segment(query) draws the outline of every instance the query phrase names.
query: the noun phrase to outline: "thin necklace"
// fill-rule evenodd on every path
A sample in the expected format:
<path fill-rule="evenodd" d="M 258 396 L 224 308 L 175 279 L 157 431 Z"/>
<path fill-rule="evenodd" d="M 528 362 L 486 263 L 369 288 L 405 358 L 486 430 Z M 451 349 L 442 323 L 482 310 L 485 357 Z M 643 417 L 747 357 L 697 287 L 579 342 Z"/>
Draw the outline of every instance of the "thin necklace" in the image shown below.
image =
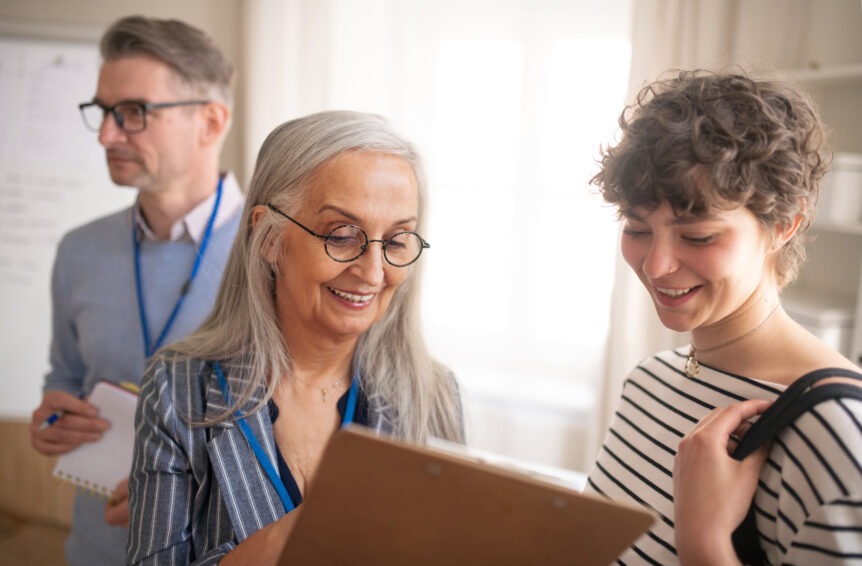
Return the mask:
<path fill-rule="evenodd" d="M 302 380 L 294 376 L 293 379 L 302 384 L 312 388 L 320 390 L 321 394 L 321 399 L 323 403 L 326 403 L 329 397 L 329 390 L 332 389 L 338 392 L 342 391 L 344 389 L 343 380 L 338 379 L 330 384 L 322 387 Z"/>
<path fill-rule="evenodd" d="M 718 350 L 739 342 L 752 335 L 766 324 L 777 310 L 781 302 L 755 327 L 743 334 L 717 346 L 706 348 L 696 349 L 693 343 L 690 346 L 689 353 L 684 366 L 685 374 L 690 378 L 694 378 L 698 376 L 700 369 L 700 365 L 695 352 L 707 353 Z"/>

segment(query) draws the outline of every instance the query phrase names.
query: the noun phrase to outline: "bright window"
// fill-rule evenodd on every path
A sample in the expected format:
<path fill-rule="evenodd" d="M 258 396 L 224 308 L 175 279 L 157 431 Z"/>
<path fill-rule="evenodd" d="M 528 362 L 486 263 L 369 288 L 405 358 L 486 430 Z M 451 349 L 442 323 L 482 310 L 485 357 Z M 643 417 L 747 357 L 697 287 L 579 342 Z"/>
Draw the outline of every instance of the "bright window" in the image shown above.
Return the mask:
<path fill-rule="evenodd" d="M 440 40 L 434 68 L 433 135 L 427 151 L 432 188 L 431 228 L 433 248 L 428 255 L 425 319 L 435 353 L 454 366 L 466 387 L 502 391 L 509 387 L 522 396 L 525 390 L 579 384 L 589 390 L 599 377 L 607 328 L 617 231 L 611 214 L 589 186 L 600 144 L 611 141 L 627 84 L 630 46 L 627 35 L 615 37 L 505 37 Z"/>

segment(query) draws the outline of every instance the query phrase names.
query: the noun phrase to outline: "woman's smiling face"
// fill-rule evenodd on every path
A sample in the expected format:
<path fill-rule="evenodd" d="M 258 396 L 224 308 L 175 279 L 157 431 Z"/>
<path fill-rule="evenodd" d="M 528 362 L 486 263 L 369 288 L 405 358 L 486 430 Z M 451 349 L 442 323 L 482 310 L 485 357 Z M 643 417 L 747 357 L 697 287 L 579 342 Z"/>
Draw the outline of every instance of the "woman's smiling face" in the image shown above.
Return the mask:
<path fill-rule="evenodd" d="M 311 339 L 332 342 L 354 339 L 367 330 L 384 315 L 397 288 L 410 273 L 410 267 L 394 267 L 384 260 L 380 243 L 372 243 L 358 259 L 347 263 L 336 262 L 326 254 L 323 241 L 309 234 L 291 222 L 286 222 L 281 255 L 277 258 L 276 303 L 282 330 L 286 336 L 302 334 L 305 341 Z M 290 216 L 318 234 L 327 234 L 337 227 L 347 224 L 360 226 L 370 239 L 387 239 L 399 232 L 415 230 L 418 216 L 418 191 L 415 175 L 409 163 L 400 157 L 375 152 L 347 151 L 324 163 L 312 176 L 302 207 Z"/>
<path fill-rule="evenodd" d="M 764 290 L 776 285 L 772 241 L 753 213 L 743 206 L 728 210 L 715 210 L 709 215 L 677 216 L 666 202 L 653 210 L 637 209 L 626 218 L 621 243 L 622 255 L 638 276 L 650 294 L 662 323 L 672 330 L 684 332 L 719 322 L 736 312 Z"/>

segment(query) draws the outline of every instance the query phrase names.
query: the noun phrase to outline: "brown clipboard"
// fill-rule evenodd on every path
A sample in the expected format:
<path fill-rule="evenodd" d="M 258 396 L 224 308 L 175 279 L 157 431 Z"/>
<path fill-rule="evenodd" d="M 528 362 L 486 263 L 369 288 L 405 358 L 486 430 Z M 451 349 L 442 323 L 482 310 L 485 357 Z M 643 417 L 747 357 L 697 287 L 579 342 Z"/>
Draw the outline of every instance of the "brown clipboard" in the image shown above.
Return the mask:
<path fill-rule="evenodd" d="M 579 565 L 608 565 L 654 523 L 655 515 L 647 510 L 590 495 L 510 469 L 427 447 L 422 447 L 375 435 L 362 427 L 350 426 L 335 433 L 327 446 L 316 475 L 279 562 L 280 566 L 315 565 L 377 564 L 386 566 Z"/>

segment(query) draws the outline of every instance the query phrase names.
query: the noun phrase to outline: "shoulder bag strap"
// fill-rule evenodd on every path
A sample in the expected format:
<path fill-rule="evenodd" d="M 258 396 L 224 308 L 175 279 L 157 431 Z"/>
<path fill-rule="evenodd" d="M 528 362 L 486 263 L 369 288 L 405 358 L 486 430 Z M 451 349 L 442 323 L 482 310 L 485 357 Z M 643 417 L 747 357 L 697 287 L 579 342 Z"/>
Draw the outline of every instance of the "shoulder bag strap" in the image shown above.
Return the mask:
<path fill-rule="evenodd" d="M 862 374 L 839 368 L 824 368 L 804 375 L 791 384 L 759 418 L 740 441 L 732 456 L 736 459 L 741 460 L 756 450 L 759 446 L 771 440 L 779 431 L 793 422 L 801 415 L 817 404 L 830 399 L 844 397 L 862 398 Z M 843 383 L 835 383 L 812 387 L 816 382 L 829 377 L 845 377 L 860 380 L 860 386 Z"/>
<path fill-rule="evenodd" d="M 741 460 L 753 452 L 760 446 L 772 440 L 782 429 L 791 424 L 800 416 L 816 405 L 827 400 L 837 398 L 856 398 L 862 400 L 862 374 L 839 368 L 823 368 L 804 375 L 788 387 L 751 427 L 740 441 L 733 454 L 734 459 Z M 758 565 L 768 563 L 760 545 L 756 524 L 755 511 L 753 501 L 745 518 L 732 535 L 733 544 L 737 555 L 743 564 Z M 860 386 L 844 383 L 831 383 L 812 388 L 816 382 L 829 377 L 846 377 L 860 380 Z"/>

